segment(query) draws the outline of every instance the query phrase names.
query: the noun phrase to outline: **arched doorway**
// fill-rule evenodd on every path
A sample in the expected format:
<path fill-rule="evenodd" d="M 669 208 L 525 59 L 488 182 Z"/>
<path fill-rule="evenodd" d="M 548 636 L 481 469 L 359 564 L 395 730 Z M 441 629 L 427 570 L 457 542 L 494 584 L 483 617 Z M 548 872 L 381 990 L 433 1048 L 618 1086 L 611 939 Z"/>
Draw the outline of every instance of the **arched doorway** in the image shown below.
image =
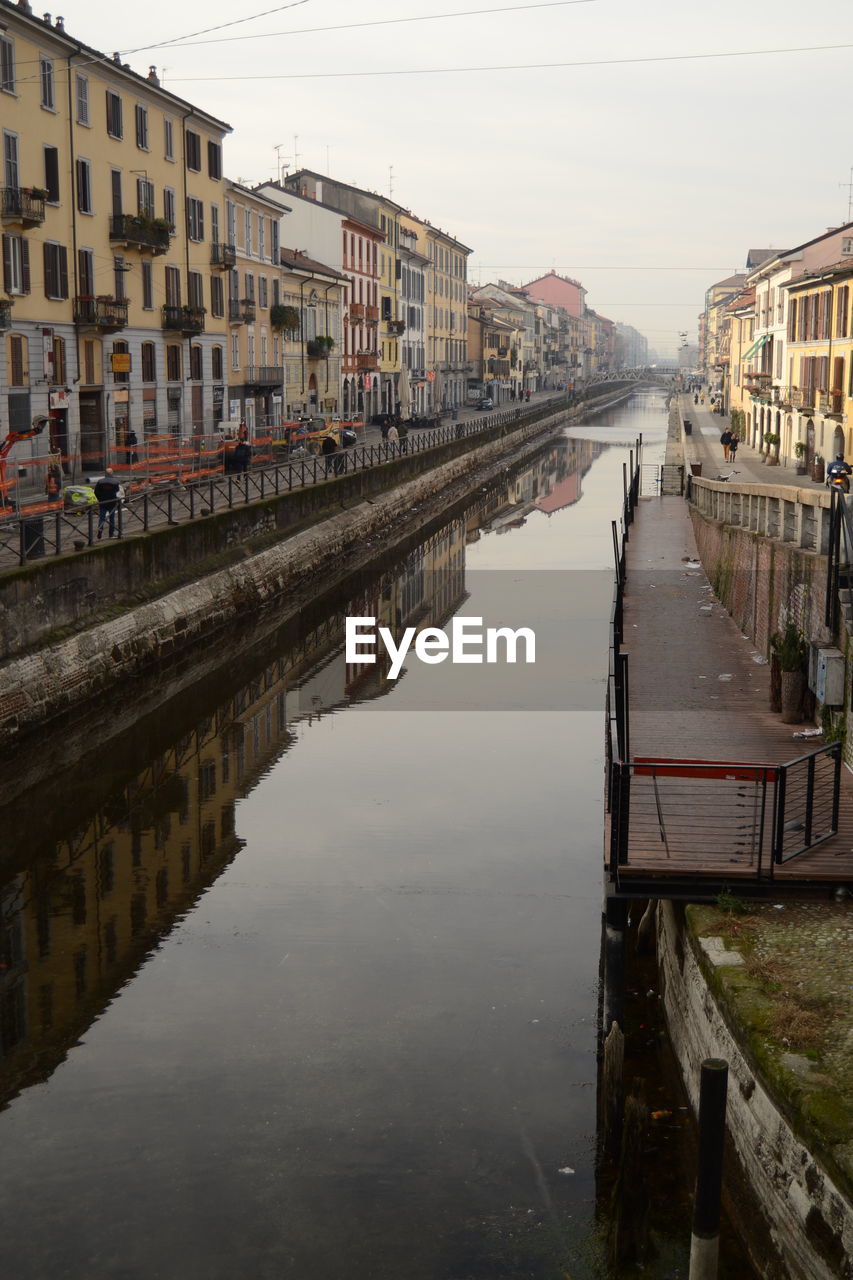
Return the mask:
<path fill-rule="evenodd" d="M 809 418 L 806 425 L 806 467 L 810 470 L 814 460 L 815 448 L 815 428 L 813 419 Z"/>
<path fill-rule="evenodd" d="M 309 377 L 308 384 L 308 395 L 309 407 L 312 412 L 316 411 L 318 404 L 318 388 L 316 376 L 313 372 Z"/>
<path fill-rule="evenodd" d="M 835 458 L 839 454 L 843 456 L 845 451 L 845 441 L 844 430 L 840 425 L 836 425 L 833 439 L 832 458 Z"/>

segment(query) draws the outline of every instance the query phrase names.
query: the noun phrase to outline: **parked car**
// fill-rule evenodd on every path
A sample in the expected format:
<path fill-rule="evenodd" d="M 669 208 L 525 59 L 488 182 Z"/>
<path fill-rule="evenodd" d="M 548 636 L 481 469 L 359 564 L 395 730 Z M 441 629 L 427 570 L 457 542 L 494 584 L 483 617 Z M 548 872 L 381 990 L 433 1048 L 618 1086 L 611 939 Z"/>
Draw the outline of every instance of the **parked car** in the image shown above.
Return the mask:
<path fill-rule="evenodd" d="M 476 408 L 480 410 L 491 410 L 495 407 L 492 398 L 487 396 L 479 398 Z"/>

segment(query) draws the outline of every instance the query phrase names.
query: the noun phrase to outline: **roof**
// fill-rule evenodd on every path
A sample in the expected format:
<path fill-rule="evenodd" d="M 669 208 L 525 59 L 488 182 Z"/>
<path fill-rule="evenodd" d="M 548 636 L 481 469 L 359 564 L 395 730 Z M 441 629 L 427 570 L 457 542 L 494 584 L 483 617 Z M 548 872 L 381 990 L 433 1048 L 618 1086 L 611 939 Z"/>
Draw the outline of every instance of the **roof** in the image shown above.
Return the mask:
<path fill-rule="evenodd" d="M 748 271 L 753 270 L 768 259 L 777 255 L 778 251 L 774 249 L 750 249 L 747 254 L 746 267 Z"/>
<path fill-rule="evenodd" d="M 300 251 L 293 249 L 281 248 L 280 253 L 281 265 L 299 271 L 306 271 L 312 273 L 318 273 L 344 281 L 348 280 L 347 276 L 333 268 L 309 257 Z"/>

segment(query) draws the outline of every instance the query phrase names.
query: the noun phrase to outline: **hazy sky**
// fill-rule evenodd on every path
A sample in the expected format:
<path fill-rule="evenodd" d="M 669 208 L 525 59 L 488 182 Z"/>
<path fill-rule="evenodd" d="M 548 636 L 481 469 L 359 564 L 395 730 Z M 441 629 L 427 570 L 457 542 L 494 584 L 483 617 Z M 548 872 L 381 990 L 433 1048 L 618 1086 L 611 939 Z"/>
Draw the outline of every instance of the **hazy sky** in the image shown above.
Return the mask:
<path fill-rule="evenodd" d="M 852 159 L 849 101 L 853 48 L 849 0 L 713 0 L 603 0 L 491 6 L 477 0 L 360 0 L 306 0 L 280 8 L 258 0 L 205 0 L 205 4 L 150 0 L 139 8 L 100 0 L 68 0 L 63 11 L 68 32 L 108 53 L 119 48 L 135 71 L 157 64 L 166 86 L 231 123 L 235 132 L 226 144 L 226 173 L 249 184 L 275 175 L 277 163 L 304 165 L 388 195 L 446 230 L 475 250 L 468 272 L 475 282 L 501 277 L 520 283 L 552 268 L 579 278 L 588 290 L 588 303 L 613 319 L 635 325 L 661 350 L 674 350 L 681 329 L 693 340 L 706 286 L 743 266 L 749 247 L 787 248 L 847 219 Z M 141 48 L 222 24 L 231 26 L 169 47 Z"/>

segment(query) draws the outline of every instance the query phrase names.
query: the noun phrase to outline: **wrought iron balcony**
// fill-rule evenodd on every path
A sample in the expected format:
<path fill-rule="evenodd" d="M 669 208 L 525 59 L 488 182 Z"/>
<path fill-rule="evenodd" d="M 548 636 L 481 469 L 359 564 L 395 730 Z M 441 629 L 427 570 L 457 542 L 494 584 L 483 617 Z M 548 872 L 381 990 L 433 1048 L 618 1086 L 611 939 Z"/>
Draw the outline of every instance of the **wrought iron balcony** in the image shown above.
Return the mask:
<path fill-rule="evenodd" d="M 814 408 L 816 393 L 814 388 L 803 388 L 805 389 L 791 388 L 791 404 L 796 408 L 810 411 Z"/>
<path fill-rule="evenodd" d="M 284 377 L 284 366 L 247 366 L 246 371 L 246 383 L 258 385 L 281 385 Z"/>
<path fill-rule="evenodd" d="M 128 322 L 128 300 L 107 296 L 77 295 L 74 300 L 74 321 L 78 326 L 104 333 L 117 331 L 126 327 Z"/>
<path fill-rule="evenodd" d="M 167 252 L 173 230 L 167 220 L 151 218 L 143 215 L 118 214 L 110 216 L 110 240 L 157 256 Z"/>
<path fill-rule="evenodd" d="M 821 411 L 828 416 L 839 417 L 843 415 L 844 393 L 838 389 L 830 392 L 822 391 L 819 393 L 818 406 Z"/>
<path fill-rule="evenodd" d="M 243 318 L 242 305 L 239 299 L 233 298 L 229 298 L 228 303 L 228 318 L 230 323 L 243 323 Z"/>
<path fill-rule="evenodd" d="M 8 299 L 0 299 L 0 331 L 8 329 L 11 324 L 11 317 L 12 301 Z"/>
<path fill-rule="evenodd" d="M 396 319 L 388 319 L 386 322 L 389 331 L 394 334 L 401 335 L 407 326 L 404 320 Z"/>
<path fill-rule="evenodd" d="M 234 244 L 220 243 L 213 243 L 211 246 L 211 265 L 223 269 L 228 269 L 233 268 L 236 264 L 236 247 Z"/>
<path fill-rule="evenodd" d="M 164 330 L 179 331 L 187 337 L 204 331 L 206 308 L 197 306 L 176 306 L 167 304 L 162 307 L 162 326 Z"/>
<path fill-rule="evenodd" d="M 34 194 L 32 189 L 13 187 L 0 188 L 0 216 L 5 225 L 21 225 L 24 229 L 42 224 L 45 218 L 45 203 L 46 193 Z"/>
<path fill-rule="evenodd" d="M 256 307 L 255 300 L 251 298 L 243 298 L 240 303 L 242 320 L 246 323 L 250 323 L 254 322 L 256 315 Z"/>

